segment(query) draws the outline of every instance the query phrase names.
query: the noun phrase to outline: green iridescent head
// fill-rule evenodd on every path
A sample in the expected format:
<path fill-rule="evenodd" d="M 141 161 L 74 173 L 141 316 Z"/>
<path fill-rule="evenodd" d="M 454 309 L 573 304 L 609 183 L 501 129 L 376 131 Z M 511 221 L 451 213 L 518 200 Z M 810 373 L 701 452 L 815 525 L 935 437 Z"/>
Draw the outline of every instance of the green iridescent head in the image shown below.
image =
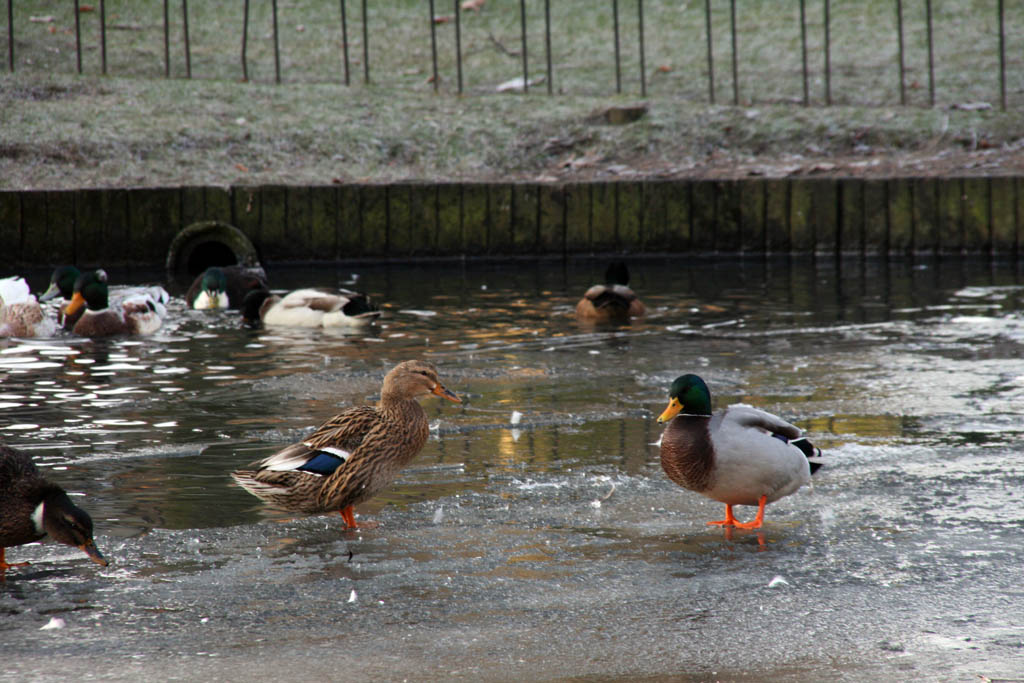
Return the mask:
<path fill-rule="evenodd" d="M 694 374 L 687 374 L 677 378 L 672 384 L 669 393 L 670 400 L 668 406 L 658 418 L 659 423 L 666 422 L 680 413 L 691 415 L 711 415 L 711 398 L 709 389 L 703 379 Z"/>

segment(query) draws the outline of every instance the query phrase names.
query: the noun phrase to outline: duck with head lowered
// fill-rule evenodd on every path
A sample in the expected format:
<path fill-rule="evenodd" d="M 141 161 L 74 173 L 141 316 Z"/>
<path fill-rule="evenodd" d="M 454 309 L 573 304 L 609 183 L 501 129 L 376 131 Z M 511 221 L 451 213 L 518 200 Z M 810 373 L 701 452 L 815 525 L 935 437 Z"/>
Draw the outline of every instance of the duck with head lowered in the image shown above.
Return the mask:
<path fill-rule="evenodd" d="M 577 304 L 575 311 L 577 318 L 582 321 L 601 323 L 628 323 L 631 318 L 640 317 L 646 314 L 646 308 L 628 284 L 630 278 L 628 268 L 624 262 L 618 261 L 610 264 L 605 273 L 605 284 L 592 285 Z"/>
<path fill-rule="evenodd" d="M 57 321 L 47 313 L 31 293 L 28 284 L 23 278 L 15 276 L 0 279 L 0 338 L 9 337 L 42 338 L 53 336 L 57 330 Z"/>
<path fill-rule="evenodd" d="M 58 542 L 80 548 L 96 563 L 106 567 L 108 563 L 94 544 L 92 520 L 86 512 L 73 504 L 63 489 L 45 479 L 27 454 L 0 443 L 0 580 L 8 568 L 28 565 L 27 562 L 7 564 L 4 549 L 40 540 L 48 535 Z"/>
<path fill-rule="evenodd" d="M 231 474 L 235 481 L 249 492 L 268 502 L 288 510 L 310 514 L 339 511 L 348 529 L 358 528 L 353 510 L 356 505 L 368 500 L 389 484 L 418 453 L 426 442 L 429 432 L 426 415 L 417 398 L 431 394 L 458 403 L 462 401 L 441 383 L 435 366 L 425 361 L 411 360 L 397 364 L 384 378 L 379 401 L 376 406 L 353 407 L 333 417 L 319 427 L 307 438 Z"/>
<path fill-rule="evenodd" d="M 660 451 L 662 467 L 671 481 L 726 505 L 726 519 L 707 523 L 749 529 L 761 528 L 766 505 L 798 491 L 821 465 L 809 460 L 822 454 L 803 435 L 799 428 L 772 414 L 744 404 L 735 404 L 712 414 L 710 391 L 702 378 L 692 373 L 678 377 L 670 387 L 668 406 L 658 418 L 659 423 L 669 422 L 662 436 Z M 756 518 L 752 522 L 738 523 L 733 514 L 734 505 L 758 506 Z"/>
<path fill-rule="evenodd" d="M 127 297 L 121 301 L 111 302 L 109 298 L 108 276 L 103 269 L 83 272 L 76 280 L 72 297 L 65 309 L 65 315 L 73 316 L 85 309 L 71 330 L 75 335 L 90 337 L 103 337 L 117 335 L 149 335 L 159 329 L 166 314 L 165 306 L 149 294 L 143 293 Z"/>
<path fill-rule="evenodd" d="M 275 295 L 263 288 L 247 293 L 242 306 L 243 321 L 249 326 L 257 327 L 261 324 L 300 327 L 357 327 L 367 325 L 379 318 L 382 312 L 372 303 L 366 294 L 345 290 L 335 290 L 324 288 L 305 288 L 290 292 L 283 297 Z"/>
<path fill-rule="evenodd" d="M 258 289 L 265 289 L 269 286 L 264 270 L 260 267 L 234 266 L 211 266 L 197 276 L 186 293 L 185 298 L 189 307 L 197 310 L 216 309 L 239 309 L 247 293 Z"/>

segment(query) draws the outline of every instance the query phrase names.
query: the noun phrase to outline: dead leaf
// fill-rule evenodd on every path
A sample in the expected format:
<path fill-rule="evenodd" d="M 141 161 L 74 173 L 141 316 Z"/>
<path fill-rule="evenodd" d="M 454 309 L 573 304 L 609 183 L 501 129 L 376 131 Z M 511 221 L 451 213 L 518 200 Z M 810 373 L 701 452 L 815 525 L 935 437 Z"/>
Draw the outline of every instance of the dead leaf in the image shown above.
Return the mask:
<path fill-rule="evenodd" d="M 95 7 L 91 5 L 84 4 L 79 6 L 79 13 L 87 13 L 95 11 Z"/>
<path fill-rule="evenodd" d="M 244 173 L 248 173 L 249 169 L 244 165 L 240 163 L 236 163 L 235 166 L 236 169 Z"/>
<path fill-rule="evenodd" d="M 445 15 L 441 16 L 433 16 L 433 23 L 438 25 L 450 23 L 454 20 L 454 16 L 450 15 Z"/>
<path fill-rule="evenodd" d="M 664 73 L 668 73 L 672 71 L 673 67 L 670 65 L 663 65 L 665 64 L 658 66 L 656 70 L 659 72 Z"/>

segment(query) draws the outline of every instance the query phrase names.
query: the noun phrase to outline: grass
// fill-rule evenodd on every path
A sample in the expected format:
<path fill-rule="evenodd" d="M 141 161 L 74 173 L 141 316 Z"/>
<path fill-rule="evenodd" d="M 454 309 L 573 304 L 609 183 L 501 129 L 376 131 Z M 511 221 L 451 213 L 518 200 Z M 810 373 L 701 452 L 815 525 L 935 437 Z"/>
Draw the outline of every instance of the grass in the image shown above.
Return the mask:
<path fill-rule="evenodd" d="M 1024 85 L 1020 46 L 1024 39 L 1024 6 L 1006 2 L 1009 108 L 1000 112 L 995 1 L 935 3 L 937 107 L 929 110 L 923 6 L 904 2 L 908 106 L 900 108 L 894 2 L 878 0 L 831 2 L 832 107 L 803 107 L 798 3 L 769 0 L 737 0 L 738 106 L 722 106 L 733 98 L 728 3 L 713 3 L 716 106 L 709 105 L 703 2 L 644 1 L 648 117 L 626 127 L 588 124 L 588 115 L 604 106 L 640 100 L 636 2 L 619 0 L 622 94 L 616 94 L 611 2 L 551 2 L 554 98 L 542 82 L 527 95 L 495 94 L 495 85 L 522 74 L 519 2 L 489 0 L 481 12 L 462 12 L 463 97 L 456 94 L 453 23 L 437 24 L 440 94 L 434 94 L 427 4 L 421 0 L 377 0 L 368 3 L 370 83 L 364 84 L 361 2 L 347 1 L 352 86 L 344 87 L 338 2 L 278 2 L 283 85 L 275 85 L 270 3 L 252 3 L 248 48 L 249 82 L 240 82 L 241 3 L 192 3 L 189 7 L 192 79 L 185 79 L 180 4 L 171 2 L 171 79 L 164 79 L 162 3 L 106 2 L 108 76 L 100 76 L 98 12 L 82 13 L 84 76 L 77 75 L 72 4 L 53 1 L 15 4 L 15 73 L 0 75 L 0 186 L 5 189 L 233 183 L 326 183 L 339 180 L 570 178 L 615 174 L 712 175 L 873 170 L 898 174 L 948 172 L 1019 173 Z M 823 102 L 823 3 L 809 2 L 807 6 L 811 103 Z M 530 77 L 545 75 L 543 1 L 526 2 Z M 995 105 L 990 111 L 948 110 L 948 104 L 980 101 Z M 452 15 L 452 3 L 438 0 L 436 16 Z"/>

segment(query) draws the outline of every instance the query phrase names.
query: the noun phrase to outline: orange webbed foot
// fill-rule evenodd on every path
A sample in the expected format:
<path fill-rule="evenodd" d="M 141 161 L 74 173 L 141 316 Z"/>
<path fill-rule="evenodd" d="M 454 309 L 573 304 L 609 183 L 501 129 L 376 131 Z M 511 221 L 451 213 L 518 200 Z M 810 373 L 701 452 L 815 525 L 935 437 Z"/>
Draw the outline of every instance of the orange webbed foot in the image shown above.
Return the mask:
<path fill-rule="evenodd" d="M 763 527 L 764 514 L 767 498 L 764 494 L 759 498 L 758 511 L 754 520 L 744 523 L 735 522 L 734 527 L 742 529 L 759 529 Z"/>
<path fill-rule="evenodd" d="M 733 515 L 731 505 L 726 505 L 726 517 L 724 520 L 714 521 L 710 521 L 705 524 L 709 525 L 715 525 L 728 527 L 737 525 L 737 521 Z"/>
<path fill-rule="evenodd" d="M 355 519 L 354 506 L 347 506 L 339 511 L 345 522 L 347 530 L 364 529 L 371 529 L 379 526 L 379 522 L 365 521 L 361 524 L 358 524 Z"/>
<path fill-rule="evenodd" d="M 0 548 L 0 580 L 2 580 L 7 570 L 13 568 L 30 566 L 30 562 L 7 563 L 5 557 L 5 548 Z"/>

